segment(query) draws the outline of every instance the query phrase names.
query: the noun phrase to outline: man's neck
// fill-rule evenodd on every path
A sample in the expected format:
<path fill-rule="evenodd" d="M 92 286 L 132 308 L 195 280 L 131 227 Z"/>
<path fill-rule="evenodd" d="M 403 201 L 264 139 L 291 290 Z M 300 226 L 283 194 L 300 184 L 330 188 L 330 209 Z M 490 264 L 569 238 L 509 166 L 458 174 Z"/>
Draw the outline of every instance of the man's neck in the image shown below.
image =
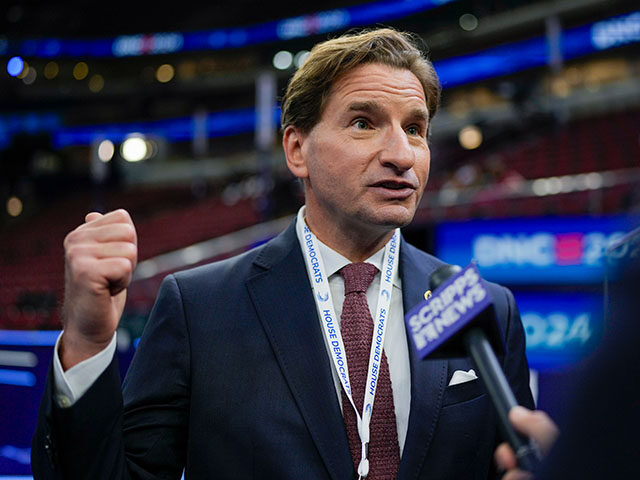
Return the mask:
<path fill-rule="evenodd" d="M 331 222 L 317 222 L 307 214 L 305 218 L 306 223 L 317 238 L 323 243 L 348 259 L 352 262 L 363 262 L 386 245 L 393 235 L 395 229 L 380 229 L 376 231 L 350 228 Z"/>

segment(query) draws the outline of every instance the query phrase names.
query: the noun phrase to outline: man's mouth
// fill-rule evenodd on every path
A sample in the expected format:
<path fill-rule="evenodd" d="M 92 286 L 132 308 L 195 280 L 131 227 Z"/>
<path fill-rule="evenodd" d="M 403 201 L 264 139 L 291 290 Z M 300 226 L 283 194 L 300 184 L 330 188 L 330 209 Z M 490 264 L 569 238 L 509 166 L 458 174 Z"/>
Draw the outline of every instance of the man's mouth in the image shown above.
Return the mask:
<path fill-rule="evenodd" d="M 407 181 L 387 180 L 373 183 L 372 187 L 383 197 L 390 200 L 405 200 L 412 196 L 418 187 Z"/>
<path fill-rule="evenodd" d="M 394 190 L 412 189 L 413 191 L 416 187 L 409 182 L 399 181 L 395 181 L 391 180 L 389 181 L 383 181 L 373 184 L 374 187 L 379 187 Z"/>

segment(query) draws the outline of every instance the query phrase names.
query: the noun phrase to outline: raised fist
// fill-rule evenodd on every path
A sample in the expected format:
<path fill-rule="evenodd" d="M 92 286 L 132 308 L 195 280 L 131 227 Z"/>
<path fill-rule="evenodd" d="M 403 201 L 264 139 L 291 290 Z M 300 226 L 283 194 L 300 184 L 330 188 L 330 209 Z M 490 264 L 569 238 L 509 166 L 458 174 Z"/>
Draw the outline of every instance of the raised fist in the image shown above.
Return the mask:
<path fill-rule="evenodd" d="M 67 235 L 64 242 L 65 256 L 65 298 L 63 310 L 63 323 L 64 329 L 60 349 L 60 359 L 65 370 L 99 352 L 110 342 L 117 327 L 124 308 L 126 297 L 126 290 L 130 283 L 137 261 L 137 237 L 135 228 L 128 212 L 121 209 L 103 215 L 99 213 L 89 213 L 85 218 L 85 222 Z"/>

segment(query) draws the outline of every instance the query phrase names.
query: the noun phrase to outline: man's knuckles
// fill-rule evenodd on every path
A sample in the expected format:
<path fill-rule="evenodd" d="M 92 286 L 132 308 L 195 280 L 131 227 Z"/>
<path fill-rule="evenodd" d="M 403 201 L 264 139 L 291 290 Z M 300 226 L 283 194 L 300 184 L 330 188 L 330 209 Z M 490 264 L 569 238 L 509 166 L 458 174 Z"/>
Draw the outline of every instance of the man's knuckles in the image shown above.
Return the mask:
<path fill-rule="evenodd" d="M 131 260 L 123 257 L 115 257 L 99 262 L 99 266 L 104 273 L 114 282 L 124 280 L 128 283 L 133 274 L 134 266 Z"/>
<path fill-rule="evenodd" d="M 65 237 L 64 246 L 76 243 L 106 242 L 113 241 L 124 241 L 133 243 L 137 243 L 137 235 L 135 227 L 132 223 L 121 222 L 102 225 L 83 224 L 72 231 Z"/>
<path fill-rule="evenodd" d="M 134 243 L 128 242 L 109 242 L 100 244 L 95 248 L 94 253 L 98 258 L 125 258 L 129 260 L 133 263 L 137 257 L 137 247 Z"/>
<path fill-rule="evenodd" d="M 73 262 L 82 257 L 100 258 L 121 257 L 128 259 L 135 264 L 137 257 L 137 246 L 134 242 L 126 241 L 94 242 L 78 242 L 71 240 L 65 243 L 65 258 L 67 262 Z"/>
<path fill-rule="evenodd" d="M 123 209 L 117 209 L 106 214 L 98 220 L 102 223 L 122 223 L 133 224 L 131 217 L 127 210 Z"/>
<path fill-rule="evenodd" d="M 75 256 L 73 249 L 67 259 L 68 271 L 70 278 L 73 282 L 88 285 L 95 283 L 103 284 L 123 280 L 128 284 L 132 276 L 135 265 L 135 259 L 128 258 L 124 256 L 119 256 L 100 258 L 95 256 L 81 255 Z"/>
<path fill-rule="evenodd" d="M 92 228 L 83 233 L 83 238 L 91 241 L 102 242 L 118 241 L 129 242 L 135 244 L 137 243 L 137 237 L 135 227 L 129 223 L 119 223 L 115 224 L 105 225 Z"/>
<path fill-rule="evenodd" d="M 122 240 L 137 244 L 137 233 L 135 227 L 132 223 L 124 223 L 119 226 L 122 231 Z"/>
<path fill-rule="evenodd" d="M 103 217 L 104 216 L 100 213 L 96 212 L 91 212 L 85 215 L 85 221 L 86 223 L 91 222 Z"/>

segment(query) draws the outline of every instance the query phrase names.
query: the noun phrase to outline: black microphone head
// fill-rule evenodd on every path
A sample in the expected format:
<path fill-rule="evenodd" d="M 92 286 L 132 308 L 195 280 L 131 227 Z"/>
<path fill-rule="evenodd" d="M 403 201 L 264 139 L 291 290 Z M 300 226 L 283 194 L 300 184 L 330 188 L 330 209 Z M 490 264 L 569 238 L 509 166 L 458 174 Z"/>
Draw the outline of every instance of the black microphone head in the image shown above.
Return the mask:
<path fill-rule="evenodd" d="M 437 290 L 439 286 L 453 275 L 459 273 L 462 269 L 459 265 L 447 264 L 443 266 L 438 268 L 431 276 L 429 282 L 429 288 L 433 291 Z"/>

